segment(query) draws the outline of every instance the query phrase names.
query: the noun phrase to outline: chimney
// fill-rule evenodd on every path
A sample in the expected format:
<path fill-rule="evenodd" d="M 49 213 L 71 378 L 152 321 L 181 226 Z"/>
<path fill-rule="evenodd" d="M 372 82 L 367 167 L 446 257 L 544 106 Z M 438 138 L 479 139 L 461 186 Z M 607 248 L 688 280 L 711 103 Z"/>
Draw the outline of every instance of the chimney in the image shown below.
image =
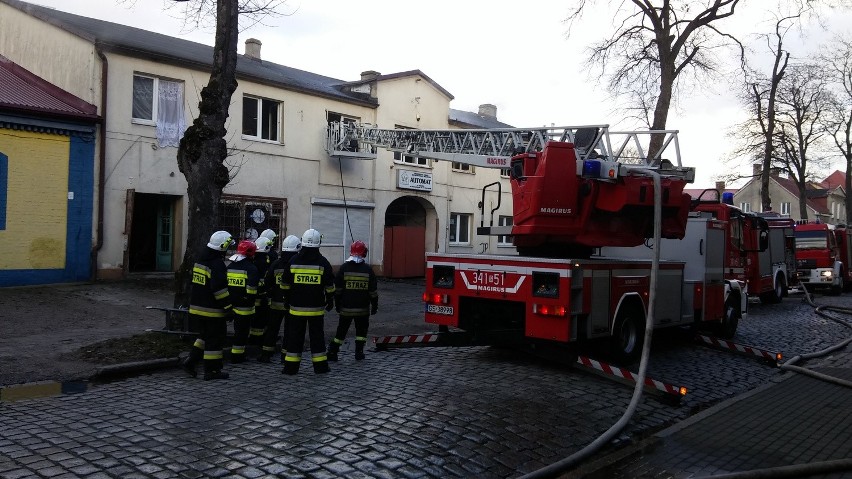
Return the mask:
<path fill-rule="evenodd" d="M 478 114 L 481 116 L 494 119 L 495 121 L 497 118 L 497 107 L 492 104 L 480 104 Z"/>
<path fill-rule="evenodd" d="M 760 176 L 762 172 L 762 164 L 760 163 L 754 163 L 753 166 L 753 176 L 756 177 Z"/>
<path fill-rule="evenodd" d="M 723 192 L 724 194 L 725 186 L 725 182 L 723 181 L 716 181 L 715 186 L 715 188 L 718 192 L 720 196 Z"/>
<path fill-rule="evenodd" d="M 245 50 L 244 55 L 249 58 L 256 60 L 261 60 L 261 40 L 250 38 L 245 41 Z"/>
<path fill-rule="evenodd" d="M 381 75 L 379 72 L 371 70 L 367 70 L 369 71 L 365 71 L 361 72 L 361 80 L 364 81 L 372 81 L 376 79 Z"/>

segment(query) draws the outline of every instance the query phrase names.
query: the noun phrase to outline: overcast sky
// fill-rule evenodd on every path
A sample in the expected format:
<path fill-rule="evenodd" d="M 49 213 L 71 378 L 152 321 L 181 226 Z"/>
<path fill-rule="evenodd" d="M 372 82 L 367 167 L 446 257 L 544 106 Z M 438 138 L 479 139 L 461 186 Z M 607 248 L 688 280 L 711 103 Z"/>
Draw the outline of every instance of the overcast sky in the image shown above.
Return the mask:
<path fill-rule="evenodd" d="M 566 17 L 571 3 L 567 0 L 536 0 L 520 2 L 485 0 L 431 0 L 425 3 L 389 0 L 290 0 L 283 16 L 269 19 L 241 33 L 240 54 L 246 38 L 258 38 L 262 43 L 262 59 L 346 81 L 359 79 L 362 71 L 375 70 L 383 74 L 419 69 L 455 96 L 451 108 L 477 112 L 479 104 L 490 103 L 497 106 L 499 120 L 517 127 L 560 126 L 606 123 L 621 129 L 633 126 L 604 89 L 603 81 L 588 73 L 583 64 L 585 48 L 612 27 L 610 18 L 600 9 L 592 9 L 567 37 Z M 729 77 L 703 91 L 687 92 L 670 114 L 667 128 L 679 130 L 682 162 L 697 169 L 695 188 L 711 187 L 724 168 L 721 161 L 731 149 L 726 135 L 732 125 L 745 118 L 732 93 L 735 86 Z M 29 0 L 35 3 L 90 17 L 102 19 L 202 43 L 213 45 L 213 29 L 187 30 L 180 19 L 162 9 L 168 0 Z M 742 34 L 760 26 L 764 11 L 739 11 L 729 28 Z M 802 54 L 826 38 L 825 34 L 811 33 L 800 50 Z"/>

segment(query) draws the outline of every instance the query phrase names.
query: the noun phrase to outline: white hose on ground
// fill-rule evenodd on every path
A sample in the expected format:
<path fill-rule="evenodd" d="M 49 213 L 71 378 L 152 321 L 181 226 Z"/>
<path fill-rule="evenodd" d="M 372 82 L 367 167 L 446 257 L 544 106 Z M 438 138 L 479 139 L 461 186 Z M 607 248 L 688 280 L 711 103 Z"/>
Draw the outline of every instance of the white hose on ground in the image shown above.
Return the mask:
<path fill-rule="evenodd" d="M 639 171 L 651 177 L 654 185 L 654 250 L 651 273 L 648 310 L 645 327 L 643 347 L 638 375 L 631 400 L 626 410 L 618 422 L 612 426 L 600 436 L 581 450 L 565 458 L 523 476 L 518 479 L 528 479 L 551 478 L 568 470 L 593 454 L 613 439 L 627 424 L 632 417 L 641 399 L 644 385 L 650 350 L 654 322 L 655 302 L 660 256 L 661 224 L 661 203 L 662 199 L 660 174 L 652 170 L 637 169 L 630 171 Z"/>

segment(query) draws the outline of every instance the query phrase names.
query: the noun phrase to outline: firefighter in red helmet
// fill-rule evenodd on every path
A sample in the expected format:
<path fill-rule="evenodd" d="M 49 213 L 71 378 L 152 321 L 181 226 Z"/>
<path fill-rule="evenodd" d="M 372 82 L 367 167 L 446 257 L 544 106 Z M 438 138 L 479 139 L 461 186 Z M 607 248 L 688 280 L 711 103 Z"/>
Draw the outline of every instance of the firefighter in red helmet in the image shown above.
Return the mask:
<path fill-rule="evenodd" d="M 355 322 L 355 360 L 365 360 L 364 349 L 367 339 L 370 314 L 376 314 L 378 307 L 378 297 L 376 277 L 371 267 L 365 260 L 368 250 L 367 245 L 361 241 L 354 241 L 350 248 L 350 256 L 338 270 L 335 279 L 336 309 L 339 314 L 339 322 L 337 330 L 329 345 L 328 357 L 330 361 L 337 361 L 339 349 L 343 343 L 351 323 Z"/>
<path fill-rule="evenodd" d="M 228 266 L 227 276 L 228 280 L 228 289 L 233 302 L 234 322 L 234 333 L 231 351 L 231 362 L 235 364 L 244 362 L 246 357 L 246 347 L 249 336 L 251 324 L 254 320 L 255 312 L 255 301 L 257 296 L 259 280 L 258 270 L 254 263 L 254 257 L 256 250 L 255 242 L 248 240 L 242 240 L 237 247 L 237 253 L 229 258 L 231 262 Z"/>

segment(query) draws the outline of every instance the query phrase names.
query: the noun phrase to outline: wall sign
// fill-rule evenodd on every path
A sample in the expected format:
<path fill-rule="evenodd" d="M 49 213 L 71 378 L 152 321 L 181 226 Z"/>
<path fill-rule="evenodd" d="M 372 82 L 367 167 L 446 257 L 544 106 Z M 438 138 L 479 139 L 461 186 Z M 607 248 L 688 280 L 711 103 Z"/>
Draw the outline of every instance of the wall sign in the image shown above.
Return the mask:
<path fill-rule="evenodd" d="M 423 191 L 432 191 L 432 174 L 427 172 L 423 172 L 400 169 L 397 169 L 398 174 L 397 179 L 398 179 L 397 188 Z"/>

